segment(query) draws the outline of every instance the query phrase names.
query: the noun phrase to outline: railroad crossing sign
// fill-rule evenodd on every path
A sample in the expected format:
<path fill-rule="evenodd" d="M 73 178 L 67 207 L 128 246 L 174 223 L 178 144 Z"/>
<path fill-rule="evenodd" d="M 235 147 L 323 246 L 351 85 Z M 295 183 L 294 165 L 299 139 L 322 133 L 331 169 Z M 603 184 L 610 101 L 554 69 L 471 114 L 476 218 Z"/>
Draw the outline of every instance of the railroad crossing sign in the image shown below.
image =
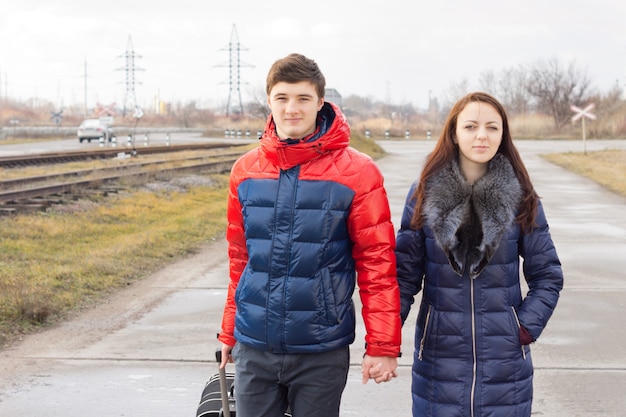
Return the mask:
<path fill-rule="evenodd" d="M 63 116 L 62 117 L 63 110 L 56 112 L 51 111 L 51 119 L 57 126 L 61 123 Z"/>
<path fill-rule="evenodd" d="M 94 111 L 95 112 L 97 116 L 114 116 L 117 114 L 115 108 L 116 103 L 114 102 L 108 105 L 104 105 L 100 103 L 97 103 L 95 108 Z"/>
<path fill-rule="evenodd" d="M 594 103 L 591 103 L 582 109 L 574 105 L 570 106 L 571 110 L 576 113 L 572 118 L 572 122 L 574 122 L 581 118 L 582 126 L 582 132 L 584 152 L 586 155 L 586 140 L 585 123 L 585 119 L 588 118 L 592 120 L 596 120 L 596 116 L 590 111 L 595 107 Z"/>
<path fill-rule="evenodd" d="M 590 112 L 596 104 L 592 103 L 588 105 L 583 109 L 573 105 L 569 108 L 576 113 L 572 118 L 573 122 L 581 118 L 587 117 L 588 118 L 594 120 L 596 120 L 596 116 Z"/>

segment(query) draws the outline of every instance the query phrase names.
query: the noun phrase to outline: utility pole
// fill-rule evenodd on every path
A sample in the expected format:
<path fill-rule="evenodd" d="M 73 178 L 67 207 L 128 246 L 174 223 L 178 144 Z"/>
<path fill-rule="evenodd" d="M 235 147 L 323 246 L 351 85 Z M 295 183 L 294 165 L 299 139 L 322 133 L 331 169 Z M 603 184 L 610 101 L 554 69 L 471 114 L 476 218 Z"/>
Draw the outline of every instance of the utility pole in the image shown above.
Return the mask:
<path fill-rule="evenodd" d="M 85 58 L 84 65 L 84 115 L 86 119 L 88 112 L 87 108 L 88 110 L 87 96 L 88 98 L 87 89 L 87 61 Z"/>
<path fill-rule="evenodd" d="M 134 52 L 131 36 L 129 35 L 125 54 L 119 57 L 125 59 L 125 63 L 124 67 L 116 69 L 119 71 L 125 71 L 125 95 L 122 116 L 125 117 L 127 108 L 131 108 L 134 109 L 138 107 L 137 104 L 135 92 L 135 84 L 141 84 L 135 80 L 135 71 L 143 71 L 143 69 L 135 66 L 135 59 L 142 57 Z M 132 107 L 128 105 L 132 103 Z"/>
<path fill-rule="evenodd" d="M 252 65 L 242 63 L 240 57 L 240 52 L 248 49 L 240 47 L 236 26 L 237 25 L 233 24 L 228 48 L 221 49 L 229 52 L 229 60 L 228 64 L 229 70 L 229 92 L 226 110 L 226 116 L 228 117 L 231 113 L 231 109 L 242 117 L 244 114 L 244 110 L 241 95 L 241 78 L 240 71 L 242 66 L 252 67 Z M 238 104 L 234 104 L 233 101 L 237 97 Z M 226 65 L 217 65 L 221 67 Z"/>
<path fill-rule="evenodd" d="M 6 70 L 4 73 L 4 101 L 7 102 L 8 100 L 8 76 Z"/>

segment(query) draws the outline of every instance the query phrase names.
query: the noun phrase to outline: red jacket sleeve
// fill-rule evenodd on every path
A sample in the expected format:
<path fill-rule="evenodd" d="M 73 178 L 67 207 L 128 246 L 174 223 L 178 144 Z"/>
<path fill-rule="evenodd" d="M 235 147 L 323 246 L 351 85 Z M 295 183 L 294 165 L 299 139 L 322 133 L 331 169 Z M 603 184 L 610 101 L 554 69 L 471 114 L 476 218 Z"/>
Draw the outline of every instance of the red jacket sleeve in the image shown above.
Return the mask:
<path fill-rule="evenodd" d="M 383 185 L 383 177 L 373 161 L 369 161 L 365 166 L 360 178 L 349 219 L 349 226 L 353 247 L 353 256 L 355 260 L 359 292 L 363 307 L 362 313 L 366 331 L 366 354 L 373 356 L 398 356 L 400 352 L 401 336 L 400 304 L 399 287 L 396 279 L 395 238 L 387 195 Z"/>
<path fill-rule="evenodd" d="M 240 179 L 237 168 L 239 165 L 235 164 L 231 173 L 227 206 L 227 217 L 228 223 L 226 233 L 226 238 L 228 242 L 229 272 L 230 277 L 222 321 L 221 329 L 218 338 L 221 342 L 231 346 L 235 345 L 236 341 L 234 337 L 234 325 L 236 306 L 234 297 L 237 286 L 243 270 L 247 264 L 248 256 L 245 239 L 241 206 L 238 198 L 237 189 Z"/>

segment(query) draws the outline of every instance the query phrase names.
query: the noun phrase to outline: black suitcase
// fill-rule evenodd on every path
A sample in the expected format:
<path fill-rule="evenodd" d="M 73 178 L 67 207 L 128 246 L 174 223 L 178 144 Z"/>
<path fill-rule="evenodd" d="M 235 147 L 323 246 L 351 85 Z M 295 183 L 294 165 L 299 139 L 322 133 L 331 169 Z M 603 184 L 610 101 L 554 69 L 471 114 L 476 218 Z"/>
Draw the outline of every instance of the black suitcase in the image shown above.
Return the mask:
<path fill-rule="evenodd" d="M 223 369 L 219 369 L 218 373 L 211 376 L 206 383 L 201 396 L 200 402 L 197 409 L 197 417 L 236 417 L 236 411 L 234 393 L 234 373 L 228 373 Z M 216 350 L 216 360 L 219 366 L 221 362 L 221 350 Z"/>
<path fill-rule="evenodd" d="M 197 410 L 197 417 L 236 417 L 236 405 L 234 395 L 234 387 L 235 373 L 226 373 L 225 369 L 219 369 L 218 373 L 211 376 L 205 384 Z M 221 350 L 216 350 L 216 360 L 219 366 L 221 362 Z M 285 417 L 291 417 L 289 410 L 285 413 Z"/>

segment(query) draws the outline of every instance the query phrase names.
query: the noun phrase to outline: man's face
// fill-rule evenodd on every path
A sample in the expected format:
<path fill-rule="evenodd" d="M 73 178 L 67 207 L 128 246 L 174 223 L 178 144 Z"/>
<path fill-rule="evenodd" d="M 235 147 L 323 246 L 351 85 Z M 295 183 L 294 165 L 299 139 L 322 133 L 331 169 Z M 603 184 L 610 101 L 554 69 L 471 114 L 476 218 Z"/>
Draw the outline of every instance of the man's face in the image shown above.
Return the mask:
<path fill-rule="evenodd" d="M 276 127 L 277 134 L 282 139 L 301 139 L 315 131 L 317 114 L 324 102 L 323 98 L 317 96 L 316 90 L 314 85 L 306 80 L 298 83 L 293 83 L 279 82 L 273 86 L 267 98 L 267 102 L 271 110 Z"/>

